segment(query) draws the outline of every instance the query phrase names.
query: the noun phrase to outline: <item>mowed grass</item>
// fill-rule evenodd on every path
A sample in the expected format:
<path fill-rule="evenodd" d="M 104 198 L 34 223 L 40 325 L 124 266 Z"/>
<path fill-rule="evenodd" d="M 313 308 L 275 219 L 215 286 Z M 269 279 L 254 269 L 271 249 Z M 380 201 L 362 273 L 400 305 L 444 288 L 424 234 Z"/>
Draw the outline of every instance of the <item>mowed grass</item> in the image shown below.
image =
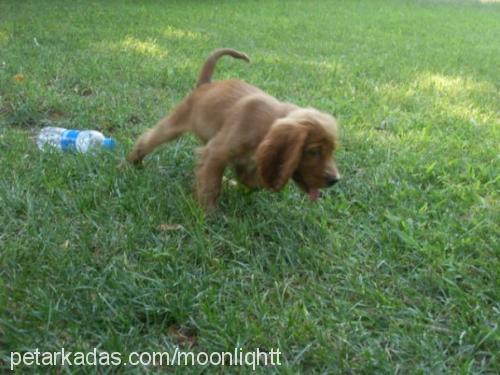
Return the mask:
<path fill-rule="evenodd" d="M 495 373 L 500 371 L 499 182 L 499 154 L 500 4 L 475 1 L 167 1 L 3 1 L 0 9 L 0 366 L 10 368 L 10 351 L 98 350 L 112 352 L 191 350 L 201 352 L 279 348 L 283 354 L 280 368 L 259 368 L 260 373 Z M 335 114 L 342 126 L 342 146 L 336 157 L 343 179 L 314 205 L 292 184 L 278 194 L 263 191 L 251 194 L 241 188 L 226 185 L 217 212 L 205 216 L 192 197 L 195 138 L 187 136 L 148 157 L 142 169 L 118 167 L 137 136 L 164 115 L 192 89 L 203 61 L 214 48 L 232 47 L 250 54 L 251 65 L 227 57 L 220 61 L 214 78 L 243 78 L 281 99 Z M 32 140 L 41 127 L 48 123 L 66 127 L 99 129 L 119 140 L 117 151 L 96 156 L 39 152 Z M 101 371 L 139 372 L 160 371 L 158 367 L 102 367 Z M 65 367 L 62 372 L 94 373 L 93 367 Z M 168 368 L 179 373 L 200 372 L 201 368 Z M 230 368 L 234 371 L 250 372 L 250 368 Z"/>

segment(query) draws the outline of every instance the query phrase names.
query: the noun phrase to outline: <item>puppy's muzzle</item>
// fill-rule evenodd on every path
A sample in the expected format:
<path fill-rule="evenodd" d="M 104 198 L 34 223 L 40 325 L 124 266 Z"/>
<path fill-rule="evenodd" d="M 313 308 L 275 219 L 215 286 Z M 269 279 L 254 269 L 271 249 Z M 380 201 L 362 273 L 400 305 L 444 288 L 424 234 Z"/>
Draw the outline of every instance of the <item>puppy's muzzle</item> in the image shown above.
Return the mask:
<path fill-rule="evenodd" d="M 326 178 L 326 183 L 328 187 L 330 187 L 337 183 L 340 179 L 337 175 L 327 175 Z"/>

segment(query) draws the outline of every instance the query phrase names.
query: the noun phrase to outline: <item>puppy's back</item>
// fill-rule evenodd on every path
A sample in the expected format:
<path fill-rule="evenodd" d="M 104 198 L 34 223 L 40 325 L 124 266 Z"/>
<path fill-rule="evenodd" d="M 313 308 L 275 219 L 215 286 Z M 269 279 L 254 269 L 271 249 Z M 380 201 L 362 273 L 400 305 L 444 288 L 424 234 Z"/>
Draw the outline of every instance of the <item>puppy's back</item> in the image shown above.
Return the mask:
<path fill-rule="evenodd" d="M 193 130 L 200 138 L 206 142 L 216 134 L 224 124 L 234 110 L 239 101 L 246 97 L 257 94 L 267 95 L 256 87 L 239 80 L 226 80 L 224 81 L 218 81 L 202 85 L 195 90 L 190 96 L 188 100 L 192 109 Z"/>

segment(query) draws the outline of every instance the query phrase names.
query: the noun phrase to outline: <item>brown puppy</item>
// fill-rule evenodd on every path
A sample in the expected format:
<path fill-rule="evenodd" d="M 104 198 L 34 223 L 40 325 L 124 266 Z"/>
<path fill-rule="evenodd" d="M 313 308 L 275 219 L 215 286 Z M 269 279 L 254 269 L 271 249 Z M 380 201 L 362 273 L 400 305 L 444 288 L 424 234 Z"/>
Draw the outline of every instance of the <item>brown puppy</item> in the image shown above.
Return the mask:
<path fill-rule="evenodd" d="M 246 54 L 230 49 L 218 49 L 210 56 L 204 65 L 199 77 L 196 89 L 176 107 L 170 115 L 163 118 L 151 129 L 140 136 L 128 157 L 129 162 L 138 163 L 158 146 L 179 136 L 185 132 L 190 131 L 197 135 L 205 144 L 200 153 L 201 158 L 196 173 L 196 196 L 201 205 L 207 208 L 215 207 L 221 188 L 223 173 L 227 166 L 233 167 L 239 181 L 250 188 L 265 187 L 275 191 L 280 191 L 291 177 L 313 200 L 319 197 L 319 189 L 333 185 L 340 177 L 332 156 L 337 144 L 338 135 L 337 124 L 333 117 L 312 108 L 301 108 L 293 104 L 279 101 L 256 87 L 238 80 L 229 80 L 211 83 L 211 77 L 217 60 L 224 54 L 250 62 Z"/>

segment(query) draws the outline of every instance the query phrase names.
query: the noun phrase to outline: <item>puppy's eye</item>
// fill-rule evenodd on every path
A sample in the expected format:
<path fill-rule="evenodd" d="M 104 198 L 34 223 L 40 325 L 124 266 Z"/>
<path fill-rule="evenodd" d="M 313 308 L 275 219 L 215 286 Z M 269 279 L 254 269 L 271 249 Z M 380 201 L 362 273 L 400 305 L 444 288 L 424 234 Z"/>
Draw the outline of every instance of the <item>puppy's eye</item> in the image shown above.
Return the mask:
<path fill-rule="evenodd" d="M 321 156 L 322 155 L 321 150 L 320 148 L 315 147 L 306 150 L 306 154 L 308 157 L 312 157 L 317 158 Z"/>

